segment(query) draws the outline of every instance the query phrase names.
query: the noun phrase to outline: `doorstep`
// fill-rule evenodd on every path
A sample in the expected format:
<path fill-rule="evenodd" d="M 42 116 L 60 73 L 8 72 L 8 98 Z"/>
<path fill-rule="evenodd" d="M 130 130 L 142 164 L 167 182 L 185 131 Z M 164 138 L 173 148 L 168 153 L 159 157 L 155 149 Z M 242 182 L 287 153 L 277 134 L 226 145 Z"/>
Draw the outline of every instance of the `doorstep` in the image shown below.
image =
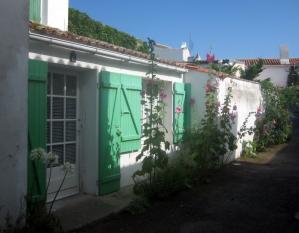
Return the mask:
<path fill-rule="evenodd" d="M 111 214 L 119 212 L 128 206 L 134 195 L 132 191 L 132 186 L 122 188 L 120 191 L 108 195 L 102 196 L 96 196 L 85 194 L 80 194 L 66 198 L 56 201 L 53 207 L 53 213 L 60 219 L 62 227 L 65 231 L 69 231 L 77 229 L 98 220 L 103 218 Z"/>

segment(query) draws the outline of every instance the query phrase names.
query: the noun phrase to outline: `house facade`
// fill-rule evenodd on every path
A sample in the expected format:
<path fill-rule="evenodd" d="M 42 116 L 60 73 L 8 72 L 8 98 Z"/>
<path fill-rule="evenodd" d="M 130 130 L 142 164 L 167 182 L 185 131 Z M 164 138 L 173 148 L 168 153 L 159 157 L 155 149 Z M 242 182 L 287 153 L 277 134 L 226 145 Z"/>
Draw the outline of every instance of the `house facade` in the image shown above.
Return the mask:
<path fill-rule="evenodd" d="M 122 187 L 133 184 L 132 175 L 140 167 L 140 163 L 136 162 L 136 157 L 139 153 L 142 145 L 141 136 L 141 127 L 143 120 L 143 108 L 141 102 L 142 95 L 149 80 L 148 74 L 150 61 L 148 55 L 89 38 L 79 36 L 63 30 L 65 24 L 61 24 L 61 29 L 39 24 L 39 20 L 30 23 L 29 36 L 29 104 L 28 109 L 29 151 L 41 147 L 58 155 L 58 163 L 51 169 L 28 160 L 28 192 L 36 198 L 44 195 L 46 183 L 51 171 L 51 181 L 48 191 L 48 199 L 52 200 L 64 177 L 63 166 L 67 163 L 72 164 L 73 172 L 66 177 L 59 198 L 65 197 L 79 193 L 102 195 L 117 191 Z M 173 118 L 175 106 L 187 103 L 185 87 L 183 76 L 187 70 L 183 67 L 171 62 L 161 60 L 156 63 L 157 78 L 164 83 L 165 102 L 167 107 L 165 125 L 168 130 L 166 137 L 172 144 L 176 133 L 173 125 L 181 124 L 184 128 L 184 120 Z M 43 17 L 42 4 L 32 10 L 41 9 L 41 16 L 36 18 L 42 21 Z M 48 19 L 52 16 L 48 10 Z M 36 12 L 30 15 L 38 15 Z"/>

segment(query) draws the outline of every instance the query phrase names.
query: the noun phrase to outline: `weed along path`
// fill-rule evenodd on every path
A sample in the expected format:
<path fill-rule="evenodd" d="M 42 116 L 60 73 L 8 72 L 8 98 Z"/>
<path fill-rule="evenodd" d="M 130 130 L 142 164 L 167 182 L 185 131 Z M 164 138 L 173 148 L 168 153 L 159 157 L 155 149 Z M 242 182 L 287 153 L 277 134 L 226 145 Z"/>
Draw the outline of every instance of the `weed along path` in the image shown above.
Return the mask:
<path fill-rule="evenodd" d="M 299 221 L 294 217 L 299 210 L 299 138 L 297 137 L 288 144 L 276 146 L 263 153 L 256 159 L 242 159 L 231 164 L 211 175 L 206 182 L 162 201 L 155 202 L 145 213 L 133 215 L 125 211 L 94 223 L 75 232 L 96 233 L 96 232 L 107 233 L 193 233 L 197 232 L 208 233 L 234 233 L 299 233 Z"/>

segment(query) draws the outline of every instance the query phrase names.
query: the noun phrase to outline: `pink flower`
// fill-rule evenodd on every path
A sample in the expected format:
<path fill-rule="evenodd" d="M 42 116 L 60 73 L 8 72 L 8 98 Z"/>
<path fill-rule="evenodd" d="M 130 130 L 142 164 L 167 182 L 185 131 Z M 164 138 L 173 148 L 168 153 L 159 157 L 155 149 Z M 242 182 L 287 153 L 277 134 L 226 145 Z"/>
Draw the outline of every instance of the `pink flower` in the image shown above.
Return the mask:
<path fill-rule="evenodd" d="M 213 62 L 215 59 L 215 58 L 214 54 L 209 54 L 209 52 L 206 56 L 207 61 L 209 62 Z"/>
<path fill-rule="evenodd" d="M 181 106 L 177 106 L 175 112 L 177 113 L 181 113 L 182 111 L 182 107 Z"/>
<path fill-rule="evenodd" d="M 230 113 L 230 117 L 231 121 L 234 121 L 236 117 L 236 114 L 234 113 Z"/>
<path fill-rule="evenodd" d="M 194 107 L 195 103 L 195 99 L 194 98 L 190 98 L 190 106 L 193 107 Z"/>
<path fill-rule="evenodd" d="M 161 91 L 160 95 L 159 95 L 161 100 L 164 100 L 167 96 L 167 94 L 166 94 L 162 92 Z"/>
<path fill-rule="evenodd" d="M 257 109 L 257 113 L 261 113 L 261 107 L 258 107 Z"/>

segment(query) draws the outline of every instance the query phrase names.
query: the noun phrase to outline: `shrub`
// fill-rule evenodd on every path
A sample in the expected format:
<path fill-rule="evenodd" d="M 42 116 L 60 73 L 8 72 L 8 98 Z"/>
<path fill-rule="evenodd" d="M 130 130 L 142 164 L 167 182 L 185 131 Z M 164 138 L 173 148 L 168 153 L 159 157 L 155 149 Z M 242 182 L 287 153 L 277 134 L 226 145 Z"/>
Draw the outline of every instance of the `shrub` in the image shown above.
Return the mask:
<path fill-rule="evenodd" d="M 253 142 L 256 147 L 256 151 L 264 151 L 268 146 L 284 143 L 290 139 L 292 132 L 292 123 L 291 119 L 292 115 L 291 110 L 294 109 L 298 101 L 295 87 L 289 87 L 281 89 L 273 85 L 270 80 L 265 80 L 260 82 L 262 91 L 263 99 L 263 103 L 261 107 L 259 107 L 255 113 L 256 118 L 254 127 L 247 128 L 247 119 L 243 124 L 240 130 L 239 134 L 240 138 L 244 137 L 247 134 L 252 135 L 253 133 L 254 137 Z"/>

